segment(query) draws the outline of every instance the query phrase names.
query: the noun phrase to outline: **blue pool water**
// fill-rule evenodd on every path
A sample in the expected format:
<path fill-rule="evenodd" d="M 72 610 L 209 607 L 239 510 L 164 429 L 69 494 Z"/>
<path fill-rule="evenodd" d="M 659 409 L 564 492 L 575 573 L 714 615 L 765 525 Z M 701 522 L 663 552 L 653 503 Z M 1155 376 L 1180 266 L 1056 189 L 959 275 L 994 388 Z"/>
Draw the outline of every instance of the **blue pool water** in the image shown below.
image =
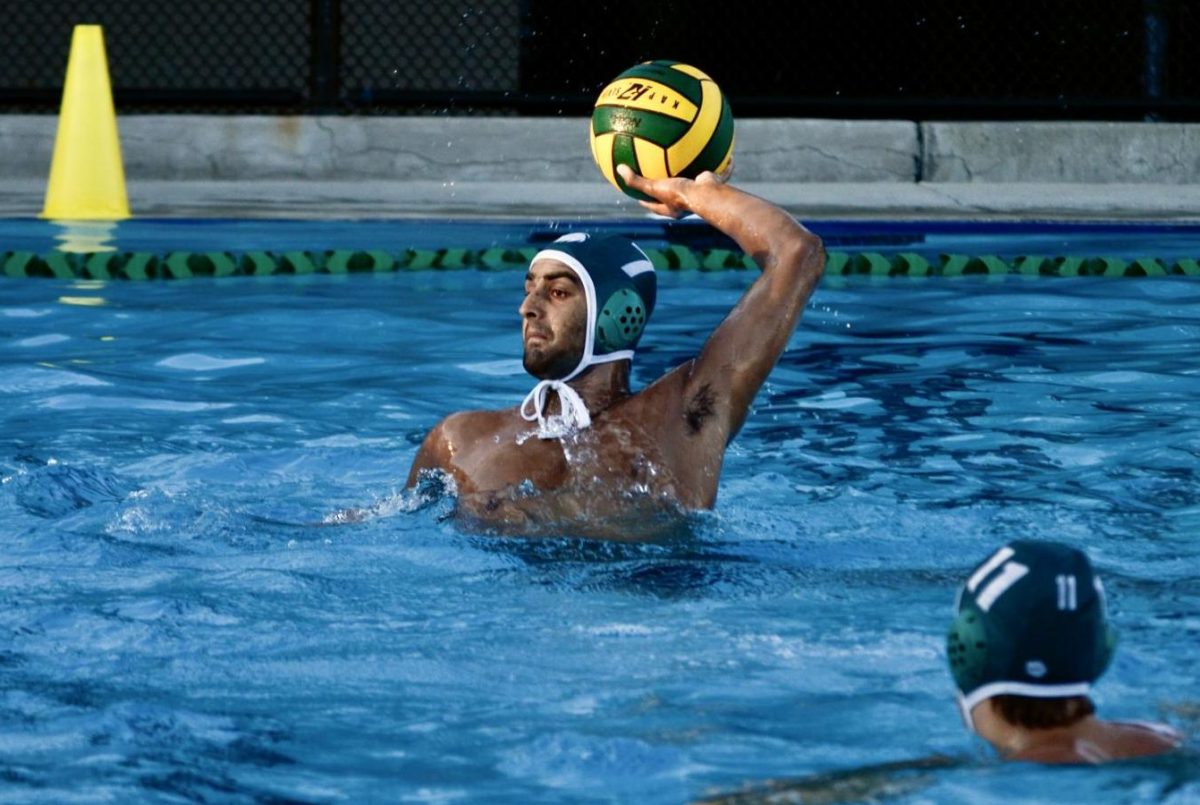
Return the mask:
<path fill-rule="evenodd" d="M 1200 766 L 1194 754 L 1087 770 L 997 766 L 961 729 L 941 646 L 956 584 L 975 562 L 1012 537 L 1057 539 L 1088 549 L 1105 577 L 1121 647 L 1097 697 L 1102 716 L 1166 719 L 1196 741 L 1200 705 L 1200 284 L 1182 279 L 997 279 L 853 281 L 822 286 L 727 459 L 716 512 L 699 515 L 676 538 L 650 545 L 498 538 L 460 533 L 448 518 L 453 500 L 401 491 L 418 440 L 447 411 L 515 404 L 529 387 L 518 360 L 519 273 L 419 272 L 378 276 L 241 278 L 153 283 L 2 281 L 0 295 L 0 800 L 22 802 L 680 802 L 772 779 L 800 778 L 815 802 L 1197 802 Z M 746 273 L 662 275 L 659 305 L 633 372 L 638 387 L 689 356 L 749 282 Z M 853 770 L 941 753 L 956 762 L 917 770 Z M 320 526 L 339 507 L 367 505 L 375 514 L 360 525 Z"/>
<path fill-rule="evenodd" d="M 257 219 L 132 219 L 118 223 L 46 221 L 26 218 L 0 218 L 0 250 L 44 252 L 60 247 L 68 251 L 210 251 L 376 249 L 395 251 L 404 249 L 453 247 L 475 249 L 543 242 L 578 229 L 619 231 L 649 243 L 666 239 L 700 248 L 733 246 L 730 241 L 696 218 L 673 221 L 649 218 L 620 221 L 537 219 L 515 224 L 511 219 L 293 220 Z M 809 223 L 831 250 L 895 252 L 916 252 L 932 258 L 940 253 L 997 254 L 1007 258 L 1024 255 L 1185 258 L 1200 259 L 1200 225 L 1154 223 L 916 221 L 880 222 L 826 220 Z"/>

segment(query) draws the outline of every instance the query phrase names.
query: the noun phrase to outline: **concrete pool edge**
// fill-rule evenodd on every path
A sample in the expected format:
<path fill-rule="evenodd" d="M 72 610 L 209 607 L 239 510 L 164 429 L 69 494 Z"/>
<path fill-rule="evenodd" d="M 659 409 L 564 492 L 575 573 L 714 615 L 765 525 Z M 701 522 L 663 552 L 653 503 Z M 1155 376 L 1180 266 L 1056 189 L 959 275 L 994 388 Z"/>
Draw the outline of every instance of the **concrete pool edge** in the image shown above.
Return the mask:
<path fill-rule="evenodd" d="M 619 218 L 643 213 L 600 178 L 586 144 L 587 118 L 120 115 L 119 121 L 130 202 L 135 216 L 212 217 L 371 218 L 469 216 Z M 803 217 L 1017 219 L 1200 220 L 1200 124 L 1087 122 L 995 122 L 739 118 L 735 159 L 735 182 Z M 55 115 L 0 115 L 0 216 L 34 216 L 42 208 L 57 122 Z"/>
<path fill-rule="evenodd" d="M 555 182 L 323 181 L 299 180 L 219 181 L 134 180 L 127 185 L 134 216 L 347 219 L 473 217 L 605 219 L 636 218 L 645 215 L 644 210 L 601 181 Z M 1200 222 L 1200 185 L 1037 183 L 953 183 L 790 183 L 746 182 L 738 186 L 775 202 L 802 219 L 856 218 L 867 219 L 994 220 L 1086 220 Z M 35 217 L 41 210 L 46 182 L 28 178 L 0 182 L 0 217 Z"/>

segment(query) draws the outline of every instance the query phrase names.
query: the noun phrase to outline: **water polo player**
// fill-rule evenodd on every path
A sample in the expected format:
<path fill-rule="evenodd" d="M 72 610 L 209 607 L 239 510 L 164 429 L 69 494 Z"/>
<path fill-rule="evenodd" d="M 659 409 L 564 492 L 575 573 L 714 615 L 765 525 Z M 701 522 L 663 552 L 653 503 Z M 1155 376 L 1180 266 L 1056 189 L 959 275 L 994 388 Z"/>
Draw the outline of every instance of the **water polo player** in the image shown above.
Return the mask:
<path fill-rule="evenodd" d="M 1094 763 L 1166 752 L 1180 745 L 1181 736 L 1165 725 L 1136 722 L 1107 722 L 1097 719 L 1089 692 L 1111 662 L 1116 637 L 1107 621 L 1103 588 L 1086 555 L 1072 547 L 1050 542 L 1016 541 L 1006 546 L 976 567 L 959 593 L 954 620 L 947 636 L 947 652 L 963 718 L 968 728 L 988 741 L 1005 759 L 1049 763 Z"/>
<path fill-rule="evenodd" d="M 755 395 L 783 351 L 825 266 L 822 242 L 777 206 L 721 182 L 712 172 L 697 177 L 648 180 L 621 167 L 623 180 L 655 201 L 641 202 L 651 211 L 676 216 L 692 211 L 735 240 L 763 271 L 694 357 L 635 394 L 629 389 L 630 364 L 643 329 L 655 306 L 655 272 L 643 253 L 627 239 L 568 236 L 535 255 L 526 275 L 524 301 L 520 304 L 525 368 L 538 380 L 522 403 L 504 410 L 459 412 L 446 417 L 430 431 L 417 453 L 407 480 L 411 488 L 425 472 L 446 472 L 458 490 L 458 513 L 491 530 L 630 536 L 630 527 L 645 522 L 644 509 L 706 509 L 714 506 L 725 448 L 740 429 Z"/>

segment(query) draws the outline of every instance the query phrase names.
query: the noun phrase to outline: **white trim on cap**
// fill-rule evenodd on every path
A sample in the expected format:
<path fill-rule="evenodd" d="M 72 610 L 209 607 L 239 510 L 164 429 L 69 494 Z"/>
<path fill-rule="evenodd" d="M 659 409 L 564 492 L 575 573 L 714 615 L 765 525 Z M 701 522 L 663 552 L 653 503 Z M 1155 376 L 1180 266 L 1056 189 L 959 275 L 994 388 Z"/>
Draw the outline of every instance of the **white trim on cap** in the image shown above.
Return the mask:
<path fill-rule="evenodd" d="M 956 700 L 960 714 L 968 731 L 974 734 L 978 734 L 972 714 L 975 707 L 982 702 L 995 696 L 1008 694 L 1042 698 L 1061 698 L 1073 696 L 1087 695 L 1091 689 L 1089 683 L 1076 683 L 1072 684 L 1039 686 L 1026 683 L 998 682 L 982 686 L 968 695 L 964 695 L 961 691 L 957 693 Z"/>
<path fill-rule="evenodd" d="M 1086 695 L 1091 691 L 1091 684 L 1086 682 L 1045 685 L 1019 682 L 1001 681 L 984 685 L 967 694 L 960 696 L 961 704 L 969 711 L 984 700 L 1000 695 L 1015 695 L 1036 698 L 1061 698 Z"/>

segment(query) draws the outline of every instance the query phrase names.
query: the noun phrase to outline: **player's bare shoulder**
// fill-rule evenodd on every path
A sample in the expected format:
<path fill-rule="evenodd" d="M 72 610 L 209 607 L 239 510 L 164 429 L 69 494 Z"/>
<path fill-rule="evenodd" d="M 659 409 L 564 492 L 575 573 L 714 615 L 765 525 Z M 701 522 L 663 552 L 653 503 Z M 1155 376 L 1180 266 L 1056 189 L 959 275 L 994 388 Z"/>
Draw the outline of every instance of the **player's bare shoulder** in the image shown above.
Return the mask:
<path fill-rule="evenodd" d="M 455 470 L 474 451 L 478 451 L 480 444 L 491 444 L 497 436 L 513 429 L 519 418 L 514 409 L 465 411 L 450 414 L 431 429 L 425 438 L 413 463 L 409 478 L 409 485 L 413 484 L 422 471 L 438 470 L 449 473 L 457 477 L 461 474 Z"/>
<path fill-rule="evenodd" d="M 453 443 L 460 444 L 472 441 L 483 436 L 489 436 L 501 431 L 515 427 L 521 420 L 514 406 L 506 409 L 462 411 L 451 414 L 444 418 L 437 427 L 442 432 L 443 438 Z"/>
<path fill-rule="evenodd" d="M 1136 757 L 1158 755 L 1178 749 L 1184 742 L 1184 735 L 1167 724 L 1136 721 L 1121 721 L 1108 723 L 1113 732 L 1113 740 L 1117 744 L 1119 757 Z"/>

